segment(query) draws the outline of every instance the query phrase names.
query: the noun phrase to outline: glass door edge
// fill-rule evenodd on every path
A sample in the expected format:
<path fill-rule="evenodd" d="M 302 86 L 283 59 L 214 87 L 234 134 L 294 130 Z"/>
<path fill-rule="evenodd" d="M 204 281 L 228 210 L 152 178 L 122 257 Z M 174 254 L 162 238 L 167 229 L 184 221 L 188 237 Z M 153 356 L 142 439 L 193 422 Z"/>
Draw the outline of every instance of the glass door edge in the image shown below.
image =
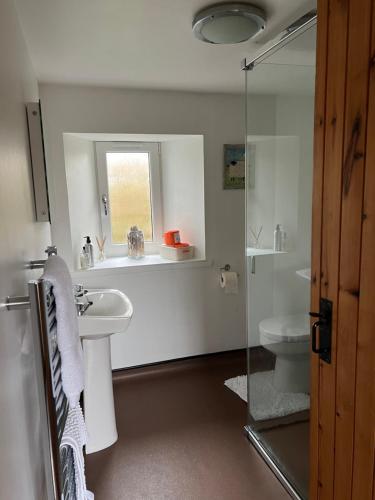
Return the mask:
<path fill-rule="evenodd" d="M 246 425 L 244 428 L 247 437 L 251 443 L 281 483 L 294 500 L 304 500 L 302 497 L 280 469 L 277 464 L 272 458 L 267 450 L 262 444 L 257 437 L 255 433 L 251 428 L 250 425 Z"/>

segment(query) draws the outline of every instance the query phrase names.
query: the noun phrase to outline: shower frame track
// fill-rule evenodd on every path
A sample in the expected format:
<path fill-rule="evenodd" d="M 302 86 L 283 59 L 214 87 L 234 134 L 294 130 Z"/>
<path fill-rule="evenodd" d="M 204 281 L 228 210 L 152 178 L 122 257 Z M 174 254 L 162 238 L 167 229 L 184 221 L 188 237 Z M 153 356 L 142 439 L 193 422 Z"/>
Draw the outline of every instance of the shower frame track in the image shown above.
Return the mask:
<path fill-rule="evenodd" d="M 303 16 L 283 31 L 279 36 L 272 40 L 268 46 L 259 54 L 248 61 L 245 57 L 241 62 L 241 70 L 248 71 L 252 70 L 259 64 L 283 47 L 309 29 L 317 23 L 317 15 L 315 11 L 312 11 L 304 16 Z"/>
<path fill-rule="evenodd" d="M 244 428 L 247 437 L 251 443 L 281 483 L 294 500 L 305 500 L 298 492 L 293 485 L 288 479 L 278 465 L 273 459 L 270 455 L 269 452 L 263 445 L 249 425 L 246 425 Z"/>

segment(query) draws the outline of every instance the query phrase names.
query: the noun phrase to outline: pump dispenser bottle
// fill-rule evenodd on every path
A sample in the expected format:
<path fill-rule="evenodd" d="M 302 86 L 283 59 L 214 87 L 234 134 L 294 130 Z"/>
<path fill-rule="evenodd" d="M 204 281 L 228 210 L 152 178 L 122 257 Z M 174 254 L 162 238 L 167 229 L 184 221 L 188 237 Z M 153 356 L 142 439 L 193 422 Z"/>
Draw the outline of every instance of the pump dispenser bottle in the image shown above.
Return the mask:
<path fill-rule="evenodd" d="M 84 248 L 85 253 L 88 255 L 88 267 L 94 267 L 94 256 L 93 245 L 92 245 L 90 236 L 85 236 L 86 242 L 83 248 Z"/>
<path fill-rule="evenodd" d="M 281 239 L 282 237 L 280 224 L 277 224 L 274 233 L 274 251 L 279 252 L 277 251 L 281 251 Z"/>
<path fill-rule="evenodd" d="M 274 232 L 274 251 L 277 252 L 285 252 L 286 250 L 286 233 L 282 226 L 278 223 Z"/>
<path fill-rule="evenodd" d="M 80 255 L 80 265 L 82 270 L 89 268 L 90 255 L 86 252 L 85 248 L 84 246 Z"/>

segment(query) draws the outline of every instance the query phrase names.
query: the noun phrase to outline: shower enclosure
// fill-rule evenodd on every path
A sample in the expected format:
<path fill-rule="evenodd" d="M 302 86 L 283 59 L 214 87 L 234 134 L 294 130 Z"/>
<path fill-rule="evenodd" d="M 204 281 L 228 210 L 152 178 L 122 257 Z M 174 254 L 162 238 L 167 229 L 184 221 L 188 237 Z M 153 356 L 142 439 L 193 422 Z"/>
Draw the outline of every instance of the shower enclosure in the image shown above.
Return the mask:
<path fill-rule="evenodd" d="M 261 57 L 249 62 L 245 60 L 247 129 L 246 138 L 247 171 L 246 176 L 246 225 L 248 368 L 248 423 L 246 430 L 250 439 L 293 496 L 304 499 L 308 498 L 310 329 L 309 323 L 312 183 L 316 17 L 313 13 L 291 26 Z"/>

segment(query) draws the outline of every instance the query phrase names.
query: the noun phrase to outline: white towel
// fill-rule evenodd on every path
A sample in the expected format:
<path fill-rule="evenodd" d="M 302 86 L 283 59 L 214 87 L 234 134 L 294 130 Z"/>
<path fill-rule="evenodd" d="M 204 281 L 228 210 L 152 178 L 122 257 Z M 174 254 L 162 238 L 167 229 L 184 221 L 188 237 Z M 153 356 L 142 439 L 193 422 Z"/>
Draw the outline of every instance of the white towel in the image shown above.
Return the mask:
<path fill-rule="evenodd" d="M 56 255 L 52 255 L 46 261 L 44 270 L 43 279 L 48 280 L 53 286 L 53 291 L 56 303 L 57 339 L 58 347 L 61 354 L 61 365 L 63 390 L 68 399 L 70 407 L 73 408 L 78 404 L 81 393 L 84 387 L 84 373 L 83 354 L 79 336 L 77 313 L 74 298 L 72 280 L 67 266 L 64 260 L 60 257 Z"/>
<path fill-rule="evenodd" d="M 83 446 L 86 444 L 87 438 L 85 423 L 80 405 L 79 404 L 69 410 L 60 446 L 60 448 L 67 446 L 72 448 L 74 461 L 75 482 L 76 500 L 94 500 L 94 494 L 86 489 L 86 483 L 84 465 Z"/>

